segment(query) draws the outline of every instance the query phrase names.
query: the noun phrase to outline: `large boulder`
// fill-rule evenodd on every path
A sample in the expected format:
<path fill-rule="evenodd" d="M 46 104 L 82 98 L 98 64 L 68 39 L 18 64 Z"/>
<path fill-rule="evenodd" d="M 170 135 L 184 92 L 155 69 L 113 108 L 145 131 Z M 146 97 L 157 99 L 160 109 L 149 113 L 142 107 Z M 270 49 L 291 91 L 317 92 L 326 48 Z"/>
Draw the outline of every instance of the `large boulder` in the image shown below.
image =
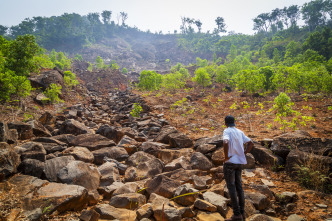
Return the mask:
<path fill-rule="evenodd" d="M 1 142 L 0 145 L 0 180 L 4 179 L 3 178 L 8 176 L 17 172 L 17 168 L 21 162 L 20 157 L 7 143 Z"/>
<path fill-rule="evenodd" d="M 91 152 L 85 147 L 70 147 L 63 151 L 62 154 L 65 156 L 70 155 L 74 157 L 76 161 L 77 160 L 82 161 L 88 163 L 93 163 L 94 159 L 92 152 Z"/>
<path fill-rule="evenodd" d="M 41 143 L 47 152 L 48 154 L 58 152 L 60 152 L 67 148 L 67 144 L 58 140 L 53 137 L 39 137 L 34 139 L 31 141 Z"/>
<path fill-rule="evenodd" d="M 16 129 L 9 129 L 7 124 L 3 122 L 0 121 L 0 142 L 7 142 L 9 144 L 16 144 L 17 142 L 18 137 L 18 133 L 17 133 Z"/>
<path fill-rule="evenodd" d="M 330 174 L 332 171 L 332 159 L 331 157 L 323 156 L 305 152 L 298 150 L 293 150 L 288 154 L 287 158 L 285 168 L 287 172 L 288 172 L 290 176 L 295 177 L 299 174 L 299 169 L 301 166 L 317 168 L 326 168 L 328 169 L 328 173 L 326 174 Z"/>
<path fill-rule="evenodd" d="M 114 182 L 120 182 L 120 176 L 119 171 L 115 163 L 107 162 L 106 162 L 97 168 L 101 176 L 100 181 L 100 186 L 108 186 L 112 184 Z"/>
<path fill-rule="evenodd" d="M 204 155 L 203 154 L 199 152 L 195 152 L 192 156 L 190 160 L 191 166 L 194 169 L 206 170 L 206 171 L 210 170 L 213 166 L 212 162 Z"/>
<path fill-rule="evenodd" d="M 36 136 L 33 133 L 33 129 L 31 125 L 26 123 L 20 122 L 11 122 L 7 124 L 9 129 L 16 129 L 16 130 L 18 133 L 18 138 L 21 140 L 25 140 L 30 139 Z"/>
<path fill-rule="evenodd" d="M 34 194 L 29 194 L 25 201 L 24 206 L 26 210 L 30 210 L 38 208 L 46 208 L 45 211 L 46 214 L 50 214 L 57 210 L 60 213 L 67 211 L 74 210 L 81 210 L 87 205 L 88 201 L 87 199 L 88 193 L 87 189 L 81 186 L 56 183 L 50 183 L 46 185 L 41 187 L 36 191 L 32 193 Z"/>
<path fill-rule="evenodd" d="M 165 172 L 177 170 L 176 169 L 182 168 L 186 170 L 191 170 L 192 168 L 190 164 L 190 160 L 189 157 L 186 157 L 182 156 L 174 160 L 166 165 L 165 166 Z"/>
<path fill-rule="evenodd" d="M 88 129 L 85 125 L 75 120 L 71 119 L 64 121 L 61 126 L 60 131 L 61 134 L 72 134 L 76 135 L 83 134 L 91 134 L 93 133 L 92 130 Z"/>
<path fill-rule="evenodd" d="M 137 142 L 135 139 L 128 137 L 130 136 L 124 135 L 120 141 L 119 142 L 117 146 L 125 148 L 128 153 L 128 154 L 132 154 L 137 151 L 141 143 Z"/>
<path fill-rule="evenodd" d="M 92 153 L 94 156 L 94 163 L 98 165 L 99 165 L 103 164 L 105 156 L 107 158 L 109 158 L 114 159 L 118 161 L 122 161 L 127 159 L 129 156 L 127 152 L 124 148 L 113 146 L 115 147 L 107 147 L 92 151 Z"/>
<path fill-rule="evenodd" d="M 171 147 L 178 148 L 188 148 L 193 146 L 193 142 L 187 135 L 180 133 L 172 133 L 168 135 L 169 139 L 169 143 Z"/>
<path fill-rule="evenodd" d="M 135 220 L 136 218 L 136 212 L 134 211 L 121 208 L 116 208 L 108 204 L 100 204 L 95 207 L 95 211 L 99 213 L 100 215 L 100 219 L 113 220 L 125 221 L 130 220 Z"/>
<path fill-rule="evenodd" d="M 260 193 L 246 192 L 245 193 L 245 198 L 251 201 L 257 210 L 263 210 L 269 207 L 270 205 L 270 201 L 267 196 L 264 195 Z"/>
<path fill-rule="evenodd" d="M 34 142 L 29 142 L 20 146 L 20 148 L 25 149 L 25 151 L 21 153 L 21 160 L 28 159 L 35 159 L 44 162 L 46 159 L 46 155 L 47 153 L 42 144 Z M 18 150 L 18 147 L 16 147 L 16 150 Z"/>
<path fill-rule="evenodd" d="M 96 132 L 96 133 L 108 138 L 109 139 L 110 139 L 117 143 L 120 141 L 125 134 L 121 129 L 116 127 L 107 125 L 102 125 Z"/>
<path fill-rule="evenodd" d="M 43 126 L 41 122 L 34 120 L 33 120 L 26 123 L 30 124 L 33 130 L 33 134 L 37 137 L 50 137 L 52 136 L 48 129 L 47 129 Z"/>
<path fill-rule="evenodd" d="M 281 157 L 274 154 L 273 153 L 270 149 L 267 149 L 267 148 L 256 143 L 255 144 L 250 153 L 254 156 L 255 160 L 259 162 L 260 164 L 272 167 L 276 167 L 280 166 L 284 164 L 284 160 Z"/>
<path fill-rule="evenodd" d="M 146 200 L 146 198 L 144 195 L 137 193 L 127 193 L 118 195 L 112 197 L 110 201 L 110 205 L 115 207 L 118 208 L 124 208 L 132 210 L 134 210 L 140 207 L 145 204 Z"/>
<path fill-rule="evenodd" d="M 193 205 L 198 196 L 199 191 L 193 188 L 194 187 L 190 184 L 186 184 L 179 186 L 176 190 L 174 196 L 174 201 L 179 204 L 183 206 L 189 206 Z M 197 193 L 195 194 L 192 193 Z"/>
<path fill-rule="evenodd" d="M 74 146 L 86 147 L 87 148 L 91 151 L 97 150 L 102 148 L 105 147 L 109 147 L 114 146 L 116 145 L 113 140 L 111 140 L 99 134 L 82 134 L 77 136 L 72 140 L 71 141 L 71 145 Z"/>
<path fill-rule="evenodd" d="M 42 125 L 46 126 L 47 125 L 54 125 L 56 121 L 56 120 L 55 116 L 48 112 L 45 112 L 39 119 L 39 120 L 42 124 Z"/>
<path fill-rule="evenodd" d="M 45 161 L 45 167 L 44 172 L 48 180 L 54 182 L 58 181 L 58 179 L 57 175 L 59 171 L 69 163 L 75 160 L 76 159 L 72 156 L 61 156 L 63 157 L 58 157 L 51 159 Z"/>
<path fill-rule="evenodd" d="M 84 187 L 89 190 L 95 190 L 99 187 L 100 181 L 100 174 L 98 170 L 95 166 L 90 164 L 90 165 L 81 161 L 74 161 L 70 162 L 58 172 L 57 176 L 59 180 L 63 183 L 79 185 Z"/>
<path fill-rule="evenodd" d="M 216 206 L 218 211 L 221 215 L 226 216 L 226 215 L 228 211 L 227 203 L 231 202 L 230 201 L 230 200 L 220 195 L 213 192 L 208 192 L 210 191 L 203 193 L 203 199 L 208 202 L 215 206 Z"/>
<path fill-rule="evenodd" d="M 223 143 L 223 138 L 221 134 L 217 135 L 216 135 L 210 138 L 208 137 L 204 137 L 197 140 L 195 142 L 194 148 L 197 149 L 198 147 L 198 146 L 206 144 L 214 145 L 218 148 L 222 147 Z"/>
<path fill-rule="evenodd" d="M 140 147 L 139 150 L 147 153 L 152 155 L 156 157 L 158 157 L 160 150 L 169 148 L 169 145 L 168 145 L 161 143 L 157 142 L 153 142 L 147 141 L 149 142 L 143 142 Z"/>
<path fill-rule="evenodd" d="M 176 190 L 180 185 L 180 182 L 176 180 L 173 180 L 169 178 L 164 175 L 159 175 L 157 176 L 151 180 L 147 181 L 146 184 L 145 183 L 147 189 L 146 190 L 148 194 L 152 194 L 153 193 L 163 196 L 167 198 L 172 198 Z"/>
<path fill-rule="evenodd" d="M 26 159 L 22 161 L 18 168 L 19 171 L 26 175 L 29 175 L 40 178 L 44 178 L 44 171 L 45 163 L 35 159 Z"/>
<path fill-rule="evenodd" d="M 29 78 L 29 79 L 31 83 L 32 87 L 37 88 L 42 88 L 44 92 L 50 85 L 51 84 L 56 84 L 63 85 L 64 83 L 63 77 L 59 71 L 55 70 L 46 70 L 40 72 L 39 75 Z"/>
<path fill-rule="evenodd" d="M 170 140 L 169 136 L 174 133 L 179 133 L 176 128 L 172 127 L 167 125 L 162 128 L 160 132 L 154 140 L 155 142 L 159 142 L 167 144 L 169 144 L 169 138 Z"/>
<path fill-rule="evenodd" d="M 182 156 L 186 157 L 191 158 L 194 152 L 194 150 L 190 148 L 184 148 L 182 149 L 161 149 L 158 154 L 158 158 L 166 164 L 167 164 L 173 161 L 173 160 L 178 158 Z"/>
<path fill-rule="evenodd" d="M 162 173 L 164 166 L 164 164 L 158 159 L 151 155 L 141 151 L 140 151 L 131 155 L 126 161 L 128 166 L 132 166 L 136 168 L 137 178 L 140 179 L 144 179 L 149 177 L 153 177 L 158 174 Z"/>
<path fill-rule="evenodd" d="M 290 151 L 295 149 L 306 152 L 321 155 L 328 156 L 332 151 L 332 139 L 328 139 L 314 138 L 310 136 L 310 134 L 304 131 L 295 131 L 295 132 L 284 134 L 274 138 L 271 146 L 271 150 L 277 155 L 282 157 L 285 160 Z"/>

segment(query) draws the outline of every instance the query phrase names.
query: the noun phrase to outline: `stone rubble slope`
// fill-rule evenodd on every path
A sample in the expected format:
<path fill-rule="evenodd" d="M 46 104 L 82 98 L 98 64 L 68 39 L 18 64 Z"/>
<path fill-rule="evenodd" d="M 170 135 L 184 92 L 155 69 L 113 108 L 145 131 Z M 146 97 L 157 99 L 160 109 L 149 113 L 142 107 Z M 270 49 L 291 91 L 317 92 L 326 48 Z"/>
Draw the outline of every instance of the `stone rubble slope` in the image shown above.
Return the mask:
<path fill-rule="evenodd" d="M 102 96 L 94 92 L 87 92 L 92 101 L 90 105 L 77 104 L 54 116 L 47 112 L 38 120 L 26 123 L 20 122 L 0 123 L 0 178 L 2 182 L 1 188 L 15 192 L 22 202 L 22 212 L 15 217 L 25 217 L 30 220 L 39 220 L 46 216 L 53 216 L 69 211 L 81 211 L 80 220 L 116 219 L 121 220 L 221 220 L 232 215 L 228 192 L 223 176 L 222 163 L 223 155 L 222 134 L 193 140 L 170 125 L 162 114 L 153 114 L 142 98 L 129 92 L 117 92 Z M 261 165 L 271 166 L 286 165 L 286 171 L 295 176 L 296 166 L 308 157 L 308 152 L 314 150 L 317 159 L 331 168 L 332 160 L 331 156 L 332 140 L 316 138 L 312 138 L 306 134 L 296 132 L 287 136 L 281 136 L 265 143 L 257 143 L 251 153 L 247 155 L 247 164 L 244 171 L 245 177 L 260 176 L 265 180 L 266 185 L 250 185 L 250 191 L 245 191 L 246 204 L 245 213 L 247 220 L 281 220 L 275 217 L 282 213 L 291 220 L 305 220 L 291 211 L 300 195 L 288 191 L 277 195 L 273 190 L 273 184 L 265 174 L 265 170 L 256 166 Z M 144 108 L 140 118 L 133 118 L 130 114 L 134 103 L 138 103 Z"/>

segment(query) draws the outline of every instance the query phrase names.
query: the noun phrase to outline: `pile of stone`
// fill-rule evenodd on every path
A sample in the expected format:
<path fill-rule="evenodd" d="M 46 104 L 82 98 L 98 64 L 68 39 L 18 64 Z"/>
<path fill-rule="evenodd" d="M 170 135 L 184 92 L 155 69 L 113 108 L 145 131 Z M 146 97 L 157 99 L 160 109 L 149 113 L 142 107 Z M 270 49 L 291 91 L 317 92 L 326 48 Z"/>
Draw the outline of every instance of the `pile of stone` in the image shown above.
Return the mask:
<path fill-rule="evenodd" d="M 104 97 L 94 93 L 88 93 L 92 101 L 88 107 L 80 104 L 71 107 L 56 115 L 45 113 L 40 119 L 24 123 L 20 122 L 0 123 L 0 177 L 7 191 L 15 191 L 22 202 L 22 212 L 16 215 L 32 220 L 39 220 L 46 216 L 53 216 L 69 211 L 81 211 L 80 219 L 85 221 L 102 219 L 135 220 L 222 220 L 232 214 L 228 192 L 223 176 L 222 163 L 223 156 L 222 135 L 193 140 L 173 127 L 164 119 L 162 114 L 157 115 L 150 112 L 150 107 L 146 105 L 141 97 L 125 92 L 116 92 Z M 252 185 L 246 193 L 246 217 L 250 220 L 276 220 L 277 210 L 282 210 L 290 216 L 297 199 L 297 194 L 287 192 L 277 196 L 268 185 Z M 266 179 L 263 169 L 255 167 L 255 161 L 268 165 L 283 164 L 284 158 L 273 154 L 270 149 L 258 144 L 251 154 L 247 154 L 247 170 Z M 144 108 L 140 118 L 135 118 L 130 115 L 134 103 L 138 103 Z M 279 138 L 273 141 L 271 149 L 278 143 L 279 147 L 283 147 Z M 291 150 L 287 158 L 294 155 Z"/>

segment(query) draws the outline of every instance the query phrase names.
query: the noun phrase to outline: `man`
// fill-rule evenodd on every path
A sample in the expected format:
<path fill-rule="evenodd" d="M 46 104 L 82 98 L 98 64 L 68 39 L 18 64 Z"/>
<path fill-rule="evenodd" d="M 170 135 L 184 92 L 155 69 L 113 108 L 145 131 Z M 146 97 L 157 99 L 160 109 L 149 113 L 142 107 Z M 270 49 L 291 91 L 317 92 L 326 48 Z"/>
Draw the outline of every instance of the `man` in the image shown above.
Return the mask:
<path fill-rule="evenodd" d="M 242 167 L 243 164 L 247 164 L 245 154 L 250 152 L 253 146 L 253 142 L 240 130 L 235 127 L 235 120 L 233 116 L 229 115 L 225 117 L 225 123 L 227 127 L 223 133 L 223 142 L 224 152 L 225 158 L 223 167 L 225 179 L 231 200 L 231 204 L 233 209 L 233 215 L 230 219 L 226 219 L 226 221 L 241 221 L 245 219 L 244 209 L 245 207 L 245 202 L 241 179 Z M 248 147 L 244 150 L 244 144 Z"/>

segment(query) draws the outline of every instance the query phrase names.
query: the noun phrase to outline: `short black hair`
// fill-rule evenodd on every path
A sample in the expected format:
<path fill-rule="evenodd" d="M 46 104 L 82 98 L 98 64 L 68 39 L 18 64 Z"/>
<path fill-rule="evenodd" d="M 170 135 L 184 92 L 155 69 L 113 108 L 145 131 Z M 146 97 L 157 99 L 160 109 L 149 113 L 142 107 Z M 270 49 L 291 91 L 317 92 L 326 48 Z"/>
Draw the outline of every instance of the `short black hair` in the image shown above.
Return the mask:
<path fill-rule="evenodd" d="M 226 126 L 235 126 L 235 118 L 231 115 L 229 115 L 225 117 L 225 122 Z"/>

